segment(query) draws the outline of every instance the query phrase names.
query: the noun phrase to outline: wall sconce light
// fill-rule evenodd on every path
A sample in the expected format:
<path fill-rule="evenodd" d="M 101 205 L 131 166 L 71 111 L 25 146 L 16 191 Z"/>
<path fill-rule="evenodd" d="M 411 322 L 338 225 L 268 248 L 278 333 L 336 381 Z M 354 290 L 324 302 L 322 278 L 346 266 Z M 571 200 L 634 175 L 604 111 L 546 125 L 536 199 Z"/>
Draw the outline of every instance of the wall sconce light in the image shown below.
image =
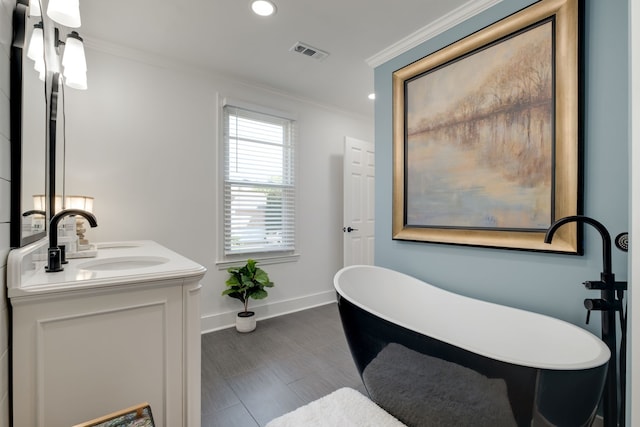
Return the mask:
<path fill-rule="evenodd" d="M 56 46 L 65 45 L 61 63 L 64 69 L 62 74 L 64 77 L 64 85 L 76 89 L 83 90 L 87 90 L 87 68 L 83 40 L 77 32 L 73 31 L 69 34 L 64 42 L 59 39 L 59 30 L 55 28 Z"/>
<path fill-rule="evenodd" d="M 86 211 L 90 213 L 93 213 L 94 198 L 89 196 L 76 195 L 72 196 L 65 196 L 65 209 L 78 209 Z"/>
<path fill-rule="evenodd" d="M 29 16 L 32 17 L 40 17 L 41 15 L 41 11 L 40 4 L 39 0 L 29 0 Z"/>
<path fill-rule="evenodd" d="M 45 62 L 43 58 L 40 58 L 35 61 L 34 69 L 38 72 L 38 77 L 40 81 L 44 81 L 45 79 L 46 73 L 46 69 Z"/>
<path fill-rule="evenodd" d="M 43 194 L 33 195 L 33 202 L 34 210 L 42 211 L 46 211 L 46 196 Z M 52 215 L 58 212 L 63 208 L 62 197 L 59 195 L 55 196 L 54 209 L 55 212 Z"/>
<path fill-rule="evenodd" d="M 35 62 L 34 68 L 38 72 L 40 81 L 44 81 L 46 73 L 44 57 L 43 23 L 41 22 L 35 24 L 32 32 L 27 51 L 27 57 Z"/>
<path fill-rule="evenodd" d="M 64 26 L 72 28 L 77 28 L 81 26 L 81 22 L 79 6 L 79 0 L 50 0 L 47 9 L 47 15 L 56 22 Z"/>
<path fill-rule="evenodd" d="M 80 209 L 92 213 L 93 211 L 94 198 L 89 196 L 76 195 L 70 196 L 65 196 L 64 199 L 59 195 L 55 195 L 54 212 L 52 215 L 64 209 Z M 75 216 L 75 232 L 78 238 L 78 251 L 90 249 L 90 245 L 84 234 L 86 230 L 83 216 Z M 33 202 L 34 210 L 31 212 L 45 212 L 46 206 L 46 196 L 42 194 L 33 195 Z"/>
<path fill-rule="evenodd" d="M 94 198 L 87 196 L 67 196 L 65 199 L 65 209 L 80 209 L 92 213 L 93 211 L 93 206 Z M 90 245 L 84 234 L 86 230 L 83 217 L 78 215 L 76 217 L 76 234 L 78 238 L 78 251 L 90 249 Z"/>
<path fill-rule="evenodd" d="M 87 90 L 87 71 L 86 58 L 84 50 L 83 40 L 76 31 L 72 31 L 66 38 L 65 47 L 62 59 L 64 82 L 66 86 L 76 89 Z"/>
<path fill-rule="evenodd" d="M 28 47 L 27 53 L 27 57 L 32 60 L 37 62 L 39 58 L 40 59 L 44 60 L 44 47 L 43 28 L 43 24 L 41 20 L 39 23 L 35 24 L 31 36 Z"/>
<path fill-rule="evenodd" d="M 61 45 L 65 45 L 62 57 L 61 64 L 64 69 L 62 73 L 64 84 L 69 87 L 81 90 L 87 90 L 87 66 L 83 40 L 77 31 L 71 31 L 67 36 L 65 41 L 60 40 L 59 36 L 60 30 L 55 27 L 55 47 L 57 48 Z M 47 10 L 47 15 L 56 22 L 68 27 L 80 27 L 79 0 L 50 0 Z M 44 81 L 46 74 L 44 55 L 44 26 L 42 21 L 34 25 L 26 55 L 35 62 L 35 68 L 39 75 L 40 80 Z M 40 10 L 40 0 L 30 0 L 30 10 L 31 16 L 39 16 Z"/>

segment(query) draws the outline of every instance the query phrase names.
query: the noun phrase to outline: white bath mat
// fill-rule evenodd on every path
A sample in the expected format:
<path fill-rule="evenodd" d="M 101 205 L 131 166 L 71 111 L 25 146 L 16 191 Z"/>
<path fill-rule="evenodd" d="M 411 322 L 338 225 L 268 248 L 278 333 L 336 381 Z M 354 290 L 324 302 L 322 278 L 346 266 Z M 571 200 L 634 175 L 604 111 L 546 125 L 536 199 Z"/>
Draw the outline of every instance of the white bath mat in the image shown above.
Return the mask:
<path fill-rule="evenodd" d="M 279 417 L 269 422 L 265 427 L 397 427 L 407 427 L 356 390 L 349 388 L 342 388 L 332 393 L 295 410 Z"/>

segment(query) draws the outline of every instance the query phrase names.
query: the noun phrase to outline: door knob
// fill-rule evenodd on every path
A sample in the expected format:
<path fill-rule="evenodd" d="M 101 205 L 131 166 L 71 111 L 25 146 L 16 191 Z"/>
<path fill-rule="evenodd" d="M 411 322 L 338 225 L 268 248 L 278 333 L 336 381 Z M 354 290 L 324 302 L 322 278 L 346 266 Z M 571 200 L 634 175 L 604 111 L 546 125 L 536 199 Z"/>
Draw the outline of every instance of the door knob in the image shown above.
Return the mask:
<path fill-rule="evenodd" d="M 353 228 L 350 226 L 346 227 L 343 227 L 343 232 L 349 232 L 349 233 L 353 231 L 358 231 L 358 229 Z"/>

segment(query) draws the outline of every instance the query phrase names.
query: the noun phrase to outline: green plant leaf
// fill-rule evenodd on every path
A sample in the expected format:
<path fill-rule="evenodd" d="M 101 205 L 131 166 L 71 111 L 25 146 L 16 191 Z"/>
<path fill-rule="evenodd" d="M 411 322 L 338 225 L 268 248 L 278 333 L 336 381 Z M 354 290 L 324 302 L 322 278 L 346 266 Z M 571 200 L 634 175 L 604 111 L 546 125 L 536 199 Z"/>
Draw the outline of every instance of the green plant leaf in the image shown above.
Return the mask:
<path fill-rule="evenodd" d="M 256 299 L 263 299 L 267 297 L 268 295 L 267 291 L 263 290 L 264 289 L 260 289 L 250 294 L 251 298 Z"/>
<path fill-rule="evenodd" d="M 222 295 L 227 295 L 231 297 L 232 298 L 237 299 L 244 303 L 246 299 L 244 293 L 237 292 L 231 289 L 230 289 L 223 291 Z"/>
<path fill-rule="evenodd" d="M 236 285 L 240 283 L 238 277 L 234 275 L 233 275 L 229 277 L 225 283 L 227 286 L 231 286 Z"/>
<path fill-rule="evenodd" d="M 259 268 L 255 271 L 254 280 L 262 285 L 264 285 L 268 283 L 269 282 L 269 278 L 266 272 Z"/>
<path fill-rule="evenodd" d="M 252 259 L 248 259 L 245 265 L 241 267 L 231 267 L 226 270 L 230 276 L 225 282 L 227 289 L 221 293 L 239 300 L 244 303 L 246 312 L 249 299 L 263 299 L 267 297 L 269 293 L 263 288 L 273 287 L 274 283 L 270 281 L 267 273 L 260 268 L 256 267 L 257 261 Z"/>

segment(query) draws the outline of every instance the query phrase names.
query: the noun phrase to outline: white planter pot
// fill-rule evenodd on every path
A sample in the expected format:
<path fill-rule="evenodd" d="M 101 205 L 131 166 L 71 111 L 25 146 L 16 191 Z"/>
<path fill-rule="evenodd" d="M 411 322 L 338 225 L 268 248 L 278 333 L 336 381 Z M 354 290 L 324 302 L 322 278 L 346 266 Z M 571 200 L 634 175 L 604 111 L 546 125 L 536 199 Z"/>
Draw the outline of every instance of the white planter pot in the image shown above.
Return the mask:
<path fill-rule="evenodd" d="M 251 311 L 246 312 L 241 312 L 237 314 L 236 321 L 236 328 L 238 332 L 245 333 L 254 331 L 256 327 L 256 322 L 255 313 Z"/>

